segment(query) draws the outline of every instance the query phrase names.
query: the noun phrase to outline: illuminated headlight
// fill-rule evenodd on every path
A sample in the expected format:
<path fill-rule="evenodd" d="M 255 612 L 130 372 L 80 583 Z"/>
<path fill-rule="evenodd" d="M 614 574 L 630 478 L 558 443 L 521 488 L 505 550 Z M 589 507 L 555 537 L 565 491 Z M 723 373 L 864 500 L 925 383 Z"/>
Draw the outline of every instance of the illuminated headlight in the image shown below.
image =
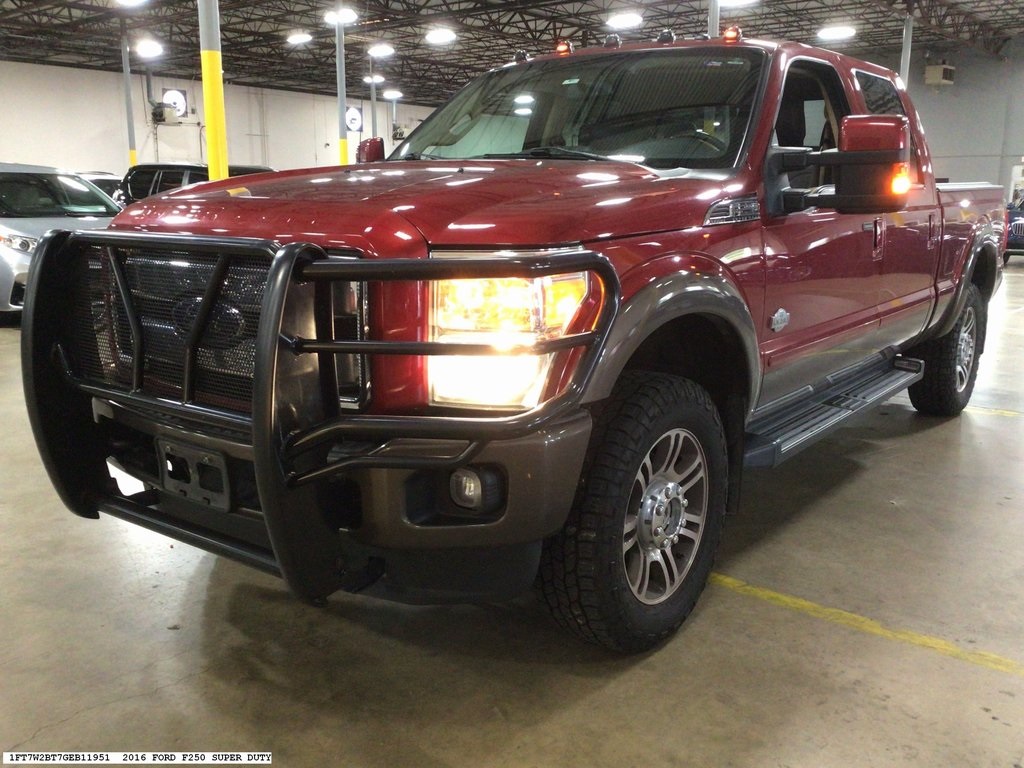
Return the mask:
<path fill-rule="evenodd" d="M 530 354 L 515 350 L 564 335 L 587 297 L 590 288 L 587 273 L 579 272 L 539 278 L 490 278 L 435 281 L 431 283 L 431 341 L 490 345 L 495 353 L 480 355 L 438 355 L 428 358 L 430 401 L 435 404 L 498 409 L 525 409 L 534 407 L 540 402 L 556 353 Z"/>
<path fill-rule="evenodd" d="M 14 234 L 5 234 L 0 237 L 0 244 L 19 252 L 26 253 L 32 253 L 37 245 L 38 239 Z"/>

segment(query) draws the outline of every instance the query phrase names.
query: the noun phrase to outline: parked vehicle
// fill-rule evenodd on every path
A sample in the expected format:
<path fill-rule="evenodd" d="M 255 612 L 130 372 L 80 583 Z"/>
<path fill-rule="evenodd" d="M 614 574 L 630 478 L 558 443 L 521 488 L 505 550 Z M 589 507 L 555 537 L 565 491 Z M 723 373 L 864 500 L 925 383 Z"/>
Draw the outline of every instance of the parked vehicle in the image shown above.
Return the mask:
<path fill-rule="evenodd" d="M 81 230 L 105 227 L 119 208 L 96 187 L 79 176 L 50 167 L 7 163 L 0 163 L 0 315 L 15 316 L 21 313 L 24 300 L 27 275 L 39 238 L 49 229 L 74 227 Z"/>
<path fill-rule="evenodd" d="M 1024 198 L 1015 205 L 1008 206 L 1007 213 L 1007 242 L 1003 257 L 1003 264 L 1007 263 L 1011 255 L 1015 253 L 1024 253 Z"/>
<path fill-rule="evenodd" d="M 81 172 L 76 175 L 87 180 L 97 187 L 107 195 L 113 198 L 121 184 L 122 178 L 112 173 L 101 171 L 90 171 L 88 172 Z"/>
<path fill-rule="evenodd" d="M 144 198 L 184 186 L 208 180 L 208 167 L 203 164 L 179 163 L 147 163 L 133 166 L 127 171 L 114 197 L 116 201 L 125 206 Z M 266 166 L 230 165 L 228 169 L 229 177 L 268 172 L 274 170 Z"/>
<path fill-rule="evenodd" d="M 987 303 L 1001 281 L 1002 188 L 985 184 L 937 185 L 918 115 L 897 76 L 882 67 L 804 45 L 729 38 L 621 45 L 523 60 L 477 78 L 413 132 L 387 162 L 287 172 L 182 189 L 121 214 L 106 232 L 50 234 L 34 269 L 23 334 L 25 391 L 35 436 L 51 478 L 69 509 L 86 518 L 105 512 L 284 577 L 296 595 L 316 603 L 341 588 L 415 601 L 486 600 L 515 594 L 537 581 L 556 620 L 584 639 L 629 652 L 649 648 L 674 632 L 691 610 L 710 572 L 727 510 L 736 509 L 743 468 L 774 466 L 901 389 L 923 414 L 957 415 L 970 398 L 985 342 Z M 141 480 L 147 490 L 131 496 L 112 488 L 108 462 Z"/>

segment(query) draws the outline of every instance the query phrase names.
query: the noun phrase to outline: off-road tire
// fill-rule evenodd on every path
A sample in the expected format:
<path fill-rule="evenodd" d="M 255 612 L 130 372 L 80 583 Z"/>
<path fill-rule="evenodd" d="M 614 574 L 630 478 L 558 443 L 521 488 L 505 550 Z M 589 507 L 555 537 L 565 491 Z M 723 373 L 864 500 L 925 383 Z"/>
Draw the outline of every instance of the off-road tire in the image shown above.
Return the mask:
<path fill-rule="evenodd" d="M 910 357 L 922 359 L 926 365 L 923 378 L 911 386 L 908 391 L 912 404 L 920 413 L 936 416 L 956 416 L 966 407 L 972 394 L 977 374 L 980 355 L 984 343 L 987 317 L 985 303 L 977 285 L 971 284 L 966 287 L 967 294 L 964 306 L 954 327 L 945 335 L 925 342 L 908 353 Z"/>
<path fill-rule="evenodd" d="M 676 631 L 692 609 L 706 583 L 721 535 L 727 496 L 728 465 L 725 436 L 719 414 L 708 393 L 692 381 L 660 373 L 630 372 L 624 375 L 595 425 L 583 484 L 563 530 L 544 544 L 538 581 L 543 598 L 558 623 L 585 640 L 626 653 L 648 650 Z M 669 507 L 679 513 L 670 526 L 660 510 L 655 518 L 652 505 Z M 668 536 L 675 530 L 677 544 L 652 541 L 656 530 Z M 641 573 L 646 563 L 649 579 L 645 582 Z M 677 470 L 689 464 L 690 475 Z M 665 470 L 659 475 L 654 470 L 655 463 Z M 655 557 L 657 569 L 648 564 Z M 677 562 L 686 558 L 683 570 Z M 633 526 L 631 546 L 629 524 Z"/>

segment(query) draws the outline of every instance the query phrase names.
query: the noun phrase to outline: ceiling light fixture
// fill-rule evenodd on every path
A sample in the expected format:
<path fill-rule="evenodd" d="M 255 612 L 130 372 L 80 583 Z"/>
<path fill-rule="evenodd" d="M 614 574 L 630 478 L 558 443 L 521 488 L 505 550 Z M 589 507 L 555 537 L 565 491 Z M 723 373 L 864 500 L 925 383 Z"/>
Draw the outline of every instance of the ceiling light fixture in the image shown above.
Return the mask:
<path fill-rule="evenodd" d="M 719 0 L 719 6 L 722 8 L 738 8 L 745 7 L 757 4 L 760 0 Z"/>
<path fill-rule="evenodd" d="M 342 7 L 335 10 L 328 11 L 324 17 L 325 21 L 329 24 L 334 25 L 340 24 L 345 25 L 354 23 L 358 17 L 355 11 L 348 8 Z"/>
<path fill-rule="evenodd" d="M 367 49 L 367 54 L 373 58 L 385 58 L 393 55 L 395 51 L 394 47 L 387 43 L 382 42 L 373 45 Z"/>
<path fill-rule="evenodd" d="M 291 34 L 287 37 L 287 43 L 294 45 L 299 45 L 307 43 L 313 39 L 310 33 L 302 31 L 298 31 Z"/>
<path fill-rule="evenodd" d="M 393 89 L 389 89 L 383 91 L 381 95 L 385 100 L 392 101 L 400 99 L 403 97 L 403 93 L 401 91 Z"/>
<path fill-rule="evenodd" d="M 372 75 L 367 75 L 363 77 L 363 82 L 367 84 L 379 84 L 385 82 L 384 76 L 379 74 L 374 74 Z"/>
<path fill-rule="evenodd" d="M 838 25 L 834 26 L 830 26 L 820 29 L 817 36 L 820 40 L 829 41 L 837 41 L 850 39 L 855 36 L 857 30 L 853 27 L 848 25 Z"/>
<path fill-rule="evenodd" d="M 612 15 L 607 21 L 607 25 L 613 29 L 620 30 L 635 28 L 643 23 L 643 18 L 640 13 L 632 12 L 626 12 Z"/>
<path fill-rule="evenodd" d="M 135 49 L 138 56 L 145 59 L 157 57 L 163 54 L 164 49 L 161 43 L 154 39 L 150 38 L 146 38 L 137 42 Z"/>
<path fill-rule="evenodd" d="M 425 34 L 425 39 L 428 44 L 435 45 L 446 45 L 452 43 L 457 39 L 457 35 L 453 30 L 446 28 L 432 28 Z"/>

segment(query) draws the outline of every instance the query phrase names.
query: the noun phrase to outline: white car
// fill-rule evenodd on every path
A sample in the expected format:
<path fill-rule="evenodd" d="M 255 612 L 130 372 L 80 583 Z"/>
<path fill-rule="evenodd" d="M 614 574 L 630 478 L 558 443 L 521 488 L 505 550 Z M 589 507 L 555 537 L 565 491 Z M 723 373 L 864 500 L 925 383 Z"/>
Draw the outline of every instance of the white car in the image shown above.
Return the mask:
<path fill-rule="evenodd" d="M 39 238 L 50 229 L 104 229 L 120 209 L 111 199 L 92 184 L 76 174 L 42 166 L 0 163 L 0 315 L 20 314 L 24 301 L 29 267 Z"/>

